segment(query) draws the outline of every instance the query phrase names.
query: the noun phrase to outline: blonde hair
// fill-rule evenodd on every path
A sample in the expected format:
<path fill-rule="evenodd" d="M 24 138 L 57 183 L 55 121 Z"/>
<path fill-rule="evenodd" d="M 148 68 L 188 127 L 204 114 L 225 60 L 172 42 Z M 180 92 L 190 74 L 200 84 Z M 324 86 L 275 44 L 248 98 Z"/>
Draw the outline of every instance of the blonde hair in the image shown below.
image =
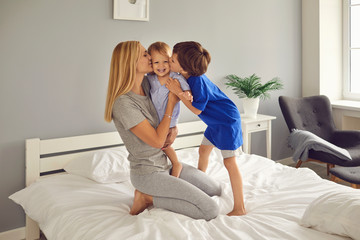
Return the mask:
<path fill-rule="evenodd" d="M 138 60 L 140 56 L 140 42 L 136 41 L 128 41 L 119 43 L 114 49 L 112 55 L 110 67 L 110 71 L 106 101 L 105 110 L 105 119 L 108 123 L 112 121 L 112 111 L 113 105 L 117 97 L 121 95 L 125 94 L 131 90 L 134 85 L 134 82 L 136 74 L 136 67 Z"/>
<path fill-rule="evenodd" d="M 162 42 L 159 41 L 152 44 L 148 47 L 148 52 L 150 55 L 156 51 L 163 55 L 169 57 L 170 59 L 171 55 L 171 49 L 169 45 L 163 42 Z"/>

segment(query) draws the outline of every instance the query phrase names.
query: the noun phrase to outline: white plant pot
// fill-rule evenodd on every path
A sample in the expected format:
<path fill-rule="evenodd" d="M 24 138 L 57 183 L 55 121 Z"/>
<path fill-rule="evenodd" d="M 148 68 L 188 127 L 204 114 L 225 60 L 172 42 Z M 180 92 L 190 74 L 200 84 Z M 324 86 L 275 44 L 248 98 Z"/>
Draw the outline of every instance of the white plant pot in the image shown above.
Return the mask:
<path fill-rule="evenodd" d="M 259 98 L 242 98 L 244 112 L 244 116 L 247 117 L 252 118 L 256 118 L 258 109 L 259 107 Z"/>

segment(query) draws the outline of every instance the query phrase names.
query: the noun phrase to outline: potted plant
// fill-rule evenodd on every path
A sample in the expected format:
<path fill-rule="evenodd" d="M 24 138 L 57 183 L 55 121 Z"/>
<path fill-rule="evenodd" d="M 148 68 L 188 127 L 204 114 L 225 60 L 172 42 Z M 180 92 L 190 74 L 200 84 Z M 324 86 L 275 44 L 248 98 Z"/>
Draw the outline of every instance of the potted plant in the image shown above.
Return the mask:
<path fill-rule="evenodd" d="M 243 104 L 245 116 L 249 117 L 254 118 L 256 117 L 259 104 L 259 99 L 264 100 L 270 98 L 269 92 L 275 90 L 283 89 L 283 85 L 278 77 L 273 78 L 264 84 L 261 83 L 261 78 L 254 74 L 248 77 L 241 78 L 233 74 L 226 76 L 227 82 L 225 83 L 228 87 L 232 87 L 232 89 L 238 97 L 243 100 Z"/>

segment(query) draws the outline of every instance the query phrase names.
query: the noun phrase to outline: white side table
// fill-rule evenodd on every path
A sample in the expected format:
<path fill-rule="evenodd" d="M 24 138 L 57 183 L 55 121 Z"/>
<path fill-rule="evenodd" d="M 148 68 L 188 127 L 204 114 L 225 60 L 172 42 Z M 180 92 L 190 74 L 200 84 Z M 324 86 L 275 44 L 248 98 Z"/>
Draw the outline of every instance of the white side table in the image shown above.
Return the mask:
<path fill-rule="evenodd" d="M 245 116 L 241 115 L 241 119 L 243 135 L 243 151 L 246 153 L 250 154 L 251 150 L 251 133 L 256 132 L 262 131 L 266 131 L 266 142 L 267 158 L 271 159 L 271 121 L 277 118 L 275 116 L 271 116 L 258 114 L 256 118 L 249 118 Z"/>

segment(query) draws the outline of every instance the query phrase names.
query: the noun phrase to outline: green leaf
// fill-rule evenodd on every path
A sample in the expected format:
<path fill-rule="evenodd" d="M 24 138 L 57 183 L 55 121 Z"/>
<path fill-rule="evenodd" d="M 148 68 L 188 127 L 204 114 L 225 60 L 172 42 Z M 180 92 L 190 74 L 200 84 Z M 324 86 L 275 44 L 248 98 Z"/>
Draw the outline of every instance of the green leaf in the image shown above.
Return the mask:
<path fill-rule="evenodd" d="M 231 87 L 235 94 L 240 98 L 244 98 L 246 97 L 251 98 L 255 98 L 259 97 L 264 100 L 270 97 L 269 91 L 279 90 L 283 88 L 283 85 L 280 79 L 277 76 L 264 84 L 261 84 L 261 78 L 254 73 L 251 76 L 242 78 L 234 74 L 226 75 L 227 82 L 224 84 L 228 86 L 226 87 Z"/>

